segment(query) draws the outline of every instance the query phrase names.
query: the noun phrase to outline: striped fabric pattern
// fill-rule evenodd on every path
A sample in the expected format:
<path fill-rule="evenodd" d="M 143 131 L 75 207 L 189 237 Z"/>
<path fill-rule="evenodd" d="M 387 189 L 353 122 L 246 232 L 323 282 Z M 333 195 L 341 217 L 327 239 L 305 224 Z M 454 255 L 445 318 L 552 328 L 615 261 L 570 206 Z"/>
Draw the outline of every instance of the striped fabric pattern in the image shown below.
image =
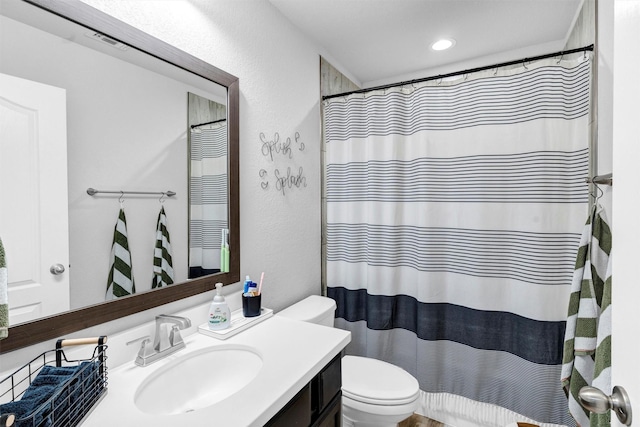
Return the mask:
<path fill-rule="evenodd" d="M 133 294 L 135 293 L 135 288 L 131 255 L 129 250 L 127 228 L 125 213 L 123 208 L 120 208 L 118 219 L 114 228 L 114 234 L 110 259 L 110 267 L 106 295 L 106 299 L 109 300 Z"/>
<path fill-rule="evenodd" d="M 193 247 L 200 247 L 209 250 L 215 250 L 220 248 L 221 240 L 220 235 L 215 235 L 216 230 L 220 234 L 222 230 L 227 223 L 227 221 L 223 220 L 216 221 L 216 220 L 207 221 L 201 220 L 191 220 L 190 237 L 190 241 Z"/>
<path fill-rule="evenodd" d="M 559 203 L 586 202 L 589 195 L 583 181 L 588 169 L 588 149 L 573 152 L 541 151 L 535 152 L 438 158 L 426 157 L 406 161 L 394 160 L 377 160 L 328 165 L 327 198 L 331 201 L 440 202 L 468 202 L 501 203 L 512 201 L 522 203 L 545 203 L 551 201 Z"/>
<path fill-rule="evenodd" d="M 8 337 L 9 319 L 8 292 L 8 273 L 4 247 L 0 238 L 0 340 Z"/>
<path fill-rule="evenodd" d="M 325 102 L 327 223 L 326 228 L 327 294 L 337 301 L 336 325 L 353 333 L 346 353 L 378 358 L 398 365 L 416 377 L 424 394 L 453 395 L 512 411 L 536 422 L 574 426 L 559 379 L 561 372 L 566 315 L 575 261 L 588 201 L 589 86 L 591 62 L 580 59 L 544 60 L 495 75 L 493 69 L 453 80 L 333 98 Z M 480 424 L 471 413 L 463 416 Z"/>
<path fill-rule="evenodd" d="M 571 265 L 575 257 L 575 248 L 579 240 L 579 235 L 570 233 L 549 233 L 506 230 L 461 229 L 440 227 L 421 227 L 405 225 L 351 224 L 333 223 L 327 225 L 327 261 L 342 261 L 350 263 L 365 263 L 370 266 L 409 267 L 421 272 L 446 272 L 473 276 L 511 279 L 543 285 L 563 285 L 571 280 L 573 272 Z"/>
<path fill-rule="evenodd" d="M 228 197 L 227 194 L 227 179 L 225 174 L 220 175 L 197 177 L 193 177 L 192 181 L 192 185 L 190 193 L 191 199 L 193 203 L 198 205 L 213 204 L 227 204 Z"/>
<path fill-rule="evenodd" d="M 172 265 L 172 255 L 170 237 L 167 227 L 167 217 L 163 206 L 162 206 L 157 219 L 156 240 L 154 252 L 152 289 L 170 285 L 174 283 L 174 271 Z"/>
<path fill-rule="evenodd" d="M 228 213 L 227 130 L 226 123 L 222 122 L 209 128 L 200 128 L 197 132 L 192 131 L 190 135 L 190 171 L 189 190 L 190 194 L 189 245 L 189 277 L 193 278 L 215 273 L 220 271 L 221 230 L 228 229 Z"/>
<path fill-rule="evenodd" d="M 573 417 L 580 426 L 602 427 L 610 425 L 610 412 L 603 414 L 590 414 L 579 404 L 578 395 L 581 388 L 588 385 L 596 387 L 610 395 L 611 391 L 611 262 L 612 235 L 603 209 L 600 205 L 595 205 L 583 231 L 575 266 L 568 311 L 568 317 L 565 335 L 562 374 L 562 384 L 569 400 L 569 408 Z"/>
<path fill-rule="evenodd" d="M 331 141 L 342 141 L 352 138 L 364 138 L 374 135 L 410 135 L 429 130 L 442 131 L 489 125 L 506 125 L 542 119 L 555 118 L 570 120 L 587 115 L 589 106 L 589 62 L 585 61 L 586 66 L 566 68 L 551 64 L 523 73 L 501 76 L 492 76 L 490 72 L 485 77 L 467 81 L 463 84 L 426 85 L 413 90 L 404 87 L 398 91 L 370 94 L 363 97 L 351 97 L 343 102 L 332 103 L 332 107 L 324 112 L 327 123 L 325 130 L 327 138 Z"/>

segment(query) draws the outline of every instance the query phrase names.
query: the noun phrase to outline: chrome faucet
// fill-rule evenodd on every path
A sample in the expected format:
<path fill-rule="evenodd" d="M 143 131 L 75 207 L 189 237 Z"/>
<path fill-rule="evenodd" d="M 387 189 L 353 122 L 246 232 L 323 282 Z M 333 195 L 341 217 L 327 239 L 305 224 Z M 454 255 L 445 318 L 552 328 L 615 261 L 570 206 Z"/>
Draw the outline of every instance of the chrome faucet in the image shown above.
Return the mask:
<path fill-rule="evenodd" d="M 143 340 L 135 362 L 139 366 L 146 366 L 185 347 L 185 344 L 181 336 L 180 331 L 191 326 L 191 322 L 189 318 L 163 314 L 156 316 L 155 322 L 155 336 L 153 346 L 148 336 Z M 163 325 L 171 326 L 169 331 Z"/>

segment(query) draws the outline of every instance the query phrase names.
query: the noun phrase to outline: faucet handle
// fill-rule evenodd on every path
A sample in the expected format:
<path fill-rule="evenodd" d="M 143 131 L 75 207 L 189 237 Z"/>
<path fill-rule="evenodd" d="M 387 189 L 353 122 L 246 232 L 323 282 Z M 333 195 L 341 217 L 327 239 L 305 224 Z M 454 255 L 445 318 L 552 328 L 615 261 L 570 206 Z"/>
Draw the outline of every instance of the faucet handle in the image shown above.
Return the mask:
<path fill-rule="evenodd" d="M 132 341 L 134 342 L 142 340 L 141 345 L 135 361 L 135 365 L 142 366 L 146 366 L 146 359 L 155 353 L 150 337 L 146 336 L 139 339 Z"/>
<path fill-rule="evenodd" d="M 142 341 L 140 349 L 138 353 L 138 357 L 146 358 L 155 353 L 153 346 L 149 337 L 145 337 Z"/>
<path fill-rule="evenodd" d="M 140 342 L 146 339 L 150 339 L 150 335 L 145 335 L 131 340 L 127 342 L 126 343 L 127 346 L 131 345 L 135 343 Z"/>
<path fill-rule="evenodd" d="M 139 337 L 130 341 L 126 342 L 127 346 L 135 343 L 142 342 L 138 353 L 138 357 L 146 357 L 150 355 L 153 351 L 152 347 L 150 344 L 151 342 L 149 334 L 145 336 Z"/>
<path fill-rule="evenodd" d="M 170 341 L 170 345 L 173 346 L 179 345 L 184 343 L 182 336 L 181 338 L 180 330 L 179 326 L 174 324 L 171 329 L 170 335 L 169 337 Z"/>

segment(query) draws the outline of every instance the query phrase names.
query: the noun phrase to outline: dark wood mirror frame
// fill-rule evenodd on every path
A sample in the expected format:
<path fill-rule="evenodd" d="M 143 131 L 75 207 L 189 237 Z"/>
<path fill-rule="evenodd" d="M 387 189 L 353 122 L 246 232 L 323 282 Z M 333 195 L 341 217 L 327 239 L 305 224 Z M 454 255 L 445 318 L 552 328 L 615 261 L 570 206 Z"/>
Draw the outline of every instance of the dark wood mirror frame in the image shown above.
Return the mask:
<path fill-rule="evenodd" d="M 179 284 L 122 298 L 117 300 L 93 305 L 11 327 L 8 338 L 0 341 L 0 353 L 4 353 L 68 334 L 103 323 L 189 297 L 214 289 L 216 283 L 230 284 L 240 281 L 240 235 L 239 212 L 239 83 L 238 78 L 143 32 L 96 9 L 78 0 L 21 0 L 110 37 L 180 68 L 195 74 L 227 88 L 227 96 L 229 159 L 229 205 L 230 267 L 228 273 L 220 273 Z"/>

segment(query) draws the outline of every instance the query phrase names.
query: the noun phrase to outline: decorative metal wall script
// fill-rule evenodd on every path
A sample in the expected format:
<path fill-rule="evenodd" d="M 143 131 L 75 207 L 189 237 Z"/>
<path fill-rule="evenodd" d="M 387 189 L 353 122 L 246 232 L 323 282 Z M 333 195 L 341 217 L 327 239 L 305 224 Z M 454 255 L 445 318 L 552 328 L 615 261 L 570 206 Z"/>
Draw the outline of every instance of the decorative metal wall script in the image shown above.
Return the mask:
<path fill-rule="evenodd" d="M 280 136 L 277 131 L 272 138 L 268 139 L 262 131 L 259 135 L 261 143 L 261 154 L 274 164 L 271 169 L 260 169 L 259 174 L 262 189 L 267 190 L 271 187 L 282 194 L 284 196 L 288 190 L 295 188 L 303 188 L 307 186 L 303 168 L 304 167 L 295 165 L 294 153 L 305 151 L 305 143 L 300 139 L 300 135 L 297 131 L 293 138 L 289 137 L 281 141 Z M 283 166 L 276 165 L 285 162 Z"/>

